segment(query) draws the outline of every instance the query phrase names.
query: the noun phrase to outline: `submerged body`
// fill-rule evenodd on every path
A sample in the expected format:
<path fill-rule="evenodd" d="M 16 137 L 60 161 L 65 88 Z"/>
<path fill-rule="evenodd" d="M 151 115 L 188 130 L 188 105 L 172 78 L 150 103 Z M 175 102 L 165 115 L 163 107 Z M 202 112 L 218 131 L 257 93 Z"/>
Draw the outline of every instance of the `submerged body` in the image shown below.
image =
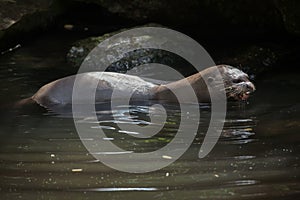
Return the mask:
<path fill-rule="evenodd" d="M 211 67 L 181 80 L 165 84 L 159 84 L 147 81 L 142 78 L 135 76 L 110 72 L 91 72 L 70 76 L 60 79 L 54 81 L 41 87 L 31 98 L 21 101 L 21 103 L 31 102 L 35 102 L 44 107 L 49 108 L 55 105 L 63 105 L 72 104 L 72 95 L 75 78 L 83 93 L 80 97 L 80 102 L 84 103 L 88 97 L 84 95 L 84 91 L 90 89 L 93 85 L 97 85 L 95 97 L 95 102 L 102 102 L 111 101 L 112 93 L 116 93 L 118 98 L 132 94 L 131 100 L 163 100 L 169 102 L 175 102 L 174 93 L 183 93 L 190 87 L 192 87 L 198 99 L 198 102 L 210 102 L 210 95 L 209 91 L 223 91 L 227 98 L 233 98 L 237 100 L 244 100 L 248 98 L 249 94 L 255 90 L 254 86 L 249 80 L 247 74 L 233 67 L 225 65 L 221 65 L 217 66 Z M 190 97 L 187 95 L 183 97 L 184 101 L 189 102 Z M 213 89 L 208 91 L 208 87 Z"/>
<path fill-rule="evenodd" d="M 72 94 L 74 82 L 76 77 L 82 90 L 87 90 L 93 85 L 97 84 L 95 102 L 102 102 L 109 101 L 111 98 L 112 92 L 118 92 L 119 95 L 126 95 L 130 93 L 135 92 L 135 99 L 146 99 L 151 98 L 151 90 L 158 85 L 145 81 L 137 76 L 133 76 L 124 74 L 109 72 L 89 72 L 76 75 L 69 76 L 52 82 L 42 87 L 36 94 L 31 97 L 34 101 L 43 106 L 46 107 L 57 104 L 64 105 L 72 103 Z M 88 97 L 83 94 L 80 98 L 80 102 L 84 103 Z"/>

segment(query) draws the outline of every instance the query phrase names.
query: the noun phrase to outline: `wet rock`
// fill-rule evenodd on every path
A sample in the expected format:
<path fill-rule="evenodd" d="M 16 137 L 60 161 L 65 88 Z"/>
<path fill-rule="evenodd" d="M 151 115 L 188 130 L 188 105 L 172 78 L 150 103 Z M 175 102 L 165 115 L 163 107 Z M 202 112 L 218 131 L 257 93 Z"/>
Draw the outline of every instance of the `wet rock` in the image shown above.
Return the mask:
<path fill-rule="evenodd" d="M 118 33 L 122 31 L 115 31 L 117 32 L 108 33 L 98 37 L 91 37 L 75 42 L 67 54 L 67 60 L 70 64 L 76 68 L 79 68 L 81 64 L 90 51 L 94 48 L 101 42 L 113 35 L 117 34 Z"/>
<path fill-rule="evenodd" d="M 101 66 L 100 70 L 119 72 L 124 73 L 132 69 L 139 70 L 135 67 L 145 64 L 152 63 L 158 63 L 173 67 L 185 75 L 193 73 L 193 69 L 191 65 L 186 61 L 182 58 L 169 52 L 163 50 L 153 49 L 139 49 L 134 51 L 126 53 L 121 59 L 114 63 L 109 66 Z M 129 29 L 122 29 L 115 32 L 105 34 L 101 36 L 97 37 L 91 37 L 77 42 L 72 46 L 67 54 L 67 60 L 70 64 L 76 68 L 79 68 L 81 64 L 90 52 L 93 49 L 100 43 L 106 39 L 116 34 Z M 148 24 L 142 27 L 161 27 L 160 25 L 156 24 Z M 147 42 L 147 37 L 140 37 L 137 43 L 142 41 Z M 99 66 L 91 66 L 91 70 L 95 69 L 99 70 Z M 111 47 L 112 48 L 118 48 L 118 45 Z"/>
<path fill-rule="evenodd" d="M 87 11 L 80 13 L 75 13 L 78 11 L 73 10 L 72 3 L 76 2 L 77 7 L 88 4 L 92 7 L 97 4 L 98 5 L 93 12 L 105 10 L 111 14 L 107 18 L 105 26 L 116 26 L 119 21 L 110 22 L 112 15 L 132 20 L 134 25 L 146 22 L 158 22 L 191 35 L 195 32 L 197 39 L 201 38 L 201 34 L 208 34 L 209 38 L 220 37 L 227 34 L 234 34 L 246 41 L 245 33 L 252 36 L 256 33 L 277 33 L 285 30 L 295 35 L 299 35 L 300 31 L 299 12 L 300 3 L 295 0 L 238 1 L 234 2 L 229 1 L 209 0 L 202 1 L 194 0 L 188 1 L 176 0 L 172 0 L 161 1 L 157 0 L 141 1 L 119 0 L 115 1 L 107 0 L 90 0 L 86 1 L 78 0 L 71 0 L 67 1 L 57 0 L 50 1 L 44 0 L 1 0 L 0 5 L 0 50 L 2 52 L 15 46 L 19 43 L 13 43 L 26 36 L 32 38 L 35 34 L 41 30 L 49 30 L 52 24 L 56 24 L 57 16 L 67 11 L 72 19 L 78 15 L 86 15 Z M 282 53 L 271 47 L 261 46 L 254 43 L 249 45 L 237 50 L 229 49 L 236 52 L 218 59 L 217 63 L 224 63 L 238 66 L 246 72 L 254 74 L 258 74 L 271 68 L 277 63 Z M 108 70 L 125 71 L 134 67 L 140 64 L 146 63 L 147 60 L 164 63 L 170 65 L 176 65 L 175 60 L 182 65 L 182 62 L 173 56 L 169 55 L 165 52 L 144 50 L 139 52 L 135 52 L 129 55 L 130 59 L 125 59 L 121 62 L 113 64 Z M 82 40 L 73 45 L 67 55 L 67 60 L 74 66 L 78 68 L 87 54 L 99 43 L 109 37 L 117 33 L 127 29 L 105 34 L 99 37 L 93 37 Z M 99 27 L 103 22 L 103 15 L 92 15 L 93 17 L 87 15 L 88 20 L 93 20 L 94 26 Z M 78 29 L 76 25 L 70 24 L 64 24 L 64 28 L 69 31 L 73 31 Z M 184 67 L 186 73 L 192 73 Z M 124 24 L 120 27 L 130 27 Z M 86 29 L 85 23 L 82 29 Z M 101 34 L 105 32 L 103 27 Z M 190 26 L 193 31 L 189 32 Z M 262 37 L 270 36 L 266 34 Z M 117 29 L 109 29 L 109 31 Z"/>
<path fill-rule="evenodd" d="M 243 44 L 235 48 L 231 47 L 230 54 L 215 57 L 216 64 L 226 64 L 234 66 L 249 74 L 251 78 L 253 78 L 262 73 L 273 69 L 281 58 L 285 56 L 282 48 L 272 46 L 248 45 Z M 141 49 L 134 52 L 127 53 L 125 57 L 107 68 L 100 69 L 102 70 L 118 72 L 125 72 L 143 64 L 152 63 L 158 63 L 167 65 L 173 67 L 182 74 L 186 76 L 196 72 L 190 64 L 182 59 L 182 58 L 171 53 L 160 50 L 146 49 Z M 106 39 L 127 29 L 123 29 L 115 32 L 108 33 L 98 37 L 92 37 L 81 40 L 73 44 L 67 55 L 67 61 L 76 68 L 79 68 L 83 61 L 93 48 Z M 149 24 L 148 26 L 153 26 L 153 24 Z M 155 26 L 159 25 L 154 24 Z"/>
<path fill-rule="evenodd" d="M 80 0 L 67 0 L 69 1 L 57 0 L 50 1 L 44 0 L 1 0 L 0 5 L 0 49 L 9 48 L 17 43 L 11 45 L 12 41 L 15 41 L 26 36 L 32 37 L 33 33 L 42 30 L 48 30 L 55 21 L 58 15 L 68 13 L 70 17 L 75 19 L 79 15 L 88 15 L 84 5 L 90 5 L 95 8 L 94 13 L 108 12 L 110 14 L 104 21 L 108 21 L 106 26 L 112 26 L 119 23 L 119 21 L 115 21 L 111 24 L 112 17 L 118 16 L 124 19 L 132 20 L 132 25 L 136 25 L 151 22 L 159 23 L 178 30 L 185 30 L 190 29 L 197 34 L 205 34 L 212 37 L 226 35 L 235 35 L 239 36 L 250 35 L 252 38 L 254 35 L 267 33 L 278 34 L 282 33 L 286 30 L 290 33 L 299 36 L 300 32 L 300 3 L 296 0 L 271 0 L 261 1 L 257 0 L 245 1 L 230 1 L 208 0 L 203 1 L 193 0 L 188 1 L 176 0 L 150 0 L 146 1 L 126 0 L 90 0 L 86 1 Z M 89 18 L 95 23 L 95 28 L 103 25 L 103 15 L 94 15 Z M 71 6 L 74 4 L 83 7 L 80 13 Z M 72 24 L 64 28 L 71 30 L 76 29 Z M 87 26 L 82 28 L 87 31 Z"/>

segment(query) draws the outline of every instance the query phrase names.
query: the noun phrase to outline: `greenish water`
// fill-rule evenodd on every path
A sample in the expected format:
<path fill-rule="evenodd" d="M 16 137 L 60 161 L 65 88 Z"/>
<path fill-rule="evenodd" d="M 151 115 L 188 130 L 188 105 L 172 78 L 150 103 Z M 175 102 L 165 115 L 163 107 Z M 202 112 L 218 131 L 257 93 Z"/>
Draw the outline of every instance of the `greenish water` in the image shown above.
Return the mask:
<path fill-rule="evenodd" d="M 294 199 L 300 195 L 299 166 L 300 123 L 299 104 L 299 92 L 300 84 L 295 73 L 280 73 L 280 75 L 270 74 L 266 77 L 256 82 L 257 91 L 247 103 L 229 103 L 226 121 L 222 136 L 214 148 L 206 158 L 199 159 L 198 154 L 210 116 L 210 105 L 200 105 L 201 113 L 201 119 L 200 128 L 192 145 L 184 155 L 170 166 L 154 172 L 139 174 L 126 173 L 117 171 L 106 166 L 92 156 L 85 148 L 76 132 L 73 120 L 68 112 L 61 115 L 51 112 L 46 112 L 38 108 L 27 110 L 9 112 L 3 111 L 1 115 L 0 134 L 1 138 L 0 155 L 0 193 L 1 199 L 137 199 Z M 0 73 L 1 81 L 0 85 L 1 105 L 6 105 L 23 98 L 31 96 L 43 84 L 64 76 L 75 73 L 74 69 L 65 67 L 63 49 L 45 39 L 11 53 L 5 55 L 0 58 Z M 131 106 L 131 116 L 126 111 L 126 107 L 120 107 L 114 110 L 119 115 L 114 120 L 104 108 L 98 113 L 100 125 L 106 130 L 108 138 L 121 147 L 128 150 L 140 152 L 146 152 L 156 150 L 170 142 L 176 133 L 180 122 L 180 109 L 175 105 L 167 105 L 169 115 L 168 122 L 160 134 L 148 139 L 137 139 L 117 129 L 118 123 L 133 123 L 128 120 L 134 118 L 135 122 L 145 123 L 148 112 L 147 105 L 141 106 Z M 87 119 L 83 122 L 92 128 L 99 124 L 95 119 Z M 192 116 L 188 116 L 191 124 L 198 123 Z M 146 159 L 140 166 L 152 164 Z"/>

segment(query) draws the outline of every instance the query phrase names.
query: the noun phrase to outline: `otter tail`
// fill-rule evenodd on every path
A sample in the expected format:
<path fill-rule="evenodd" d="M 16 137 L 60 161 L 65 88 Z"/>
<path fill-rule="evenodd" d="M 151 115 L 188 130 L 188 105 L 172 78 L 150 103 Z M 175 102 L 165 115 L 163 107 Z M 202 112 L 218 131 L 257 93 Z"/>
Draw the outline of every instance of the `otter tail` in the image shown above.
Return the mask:
<path fill-rule="evenodd" d="M 19 101 L 13 104 L 13 108 L 16 109 L 18 109 L 28 106 L 35 104 L 35 101 L 30 97 L 28 98 L 26 98 Z"/>

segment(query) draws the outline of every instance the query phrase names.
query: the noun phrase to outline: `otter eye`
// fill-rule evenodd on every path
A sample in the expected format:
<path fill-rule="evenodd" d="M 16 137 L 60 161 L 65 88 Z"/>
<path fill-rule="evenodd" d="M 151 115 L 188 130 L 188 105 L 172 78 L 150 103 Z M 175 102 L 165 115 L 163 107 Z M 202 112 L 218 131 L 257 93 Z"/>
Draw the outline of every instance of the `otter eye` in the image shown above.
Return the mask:
<path fill-rule="evenodd" d="M 236 83 L 244 82 L 244 80 L 240 79 L 235 79 L 231 82 Z"/>

